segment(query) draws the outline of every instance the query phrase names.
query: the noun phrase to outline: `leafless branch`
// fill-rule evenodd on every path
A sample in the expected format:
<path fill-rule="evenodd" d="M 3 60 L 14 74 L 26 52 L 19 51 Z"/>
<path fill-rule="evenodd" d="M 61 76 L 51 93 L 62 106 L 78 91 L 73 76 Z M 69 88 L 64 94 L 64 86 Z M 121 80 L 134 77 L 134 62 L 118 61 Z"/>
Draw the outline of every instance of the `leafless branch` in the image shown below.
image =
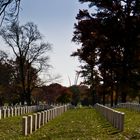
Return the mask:
<path fill-rule="evenodd" d="M 16 21 L 18 18 L 19 13 L 20 9 L 20 4 L 21 0 L 0 0 L 0 18 L 1 16 L 0 26 L 1 26 L 4 20 L 9 21 Z"/>

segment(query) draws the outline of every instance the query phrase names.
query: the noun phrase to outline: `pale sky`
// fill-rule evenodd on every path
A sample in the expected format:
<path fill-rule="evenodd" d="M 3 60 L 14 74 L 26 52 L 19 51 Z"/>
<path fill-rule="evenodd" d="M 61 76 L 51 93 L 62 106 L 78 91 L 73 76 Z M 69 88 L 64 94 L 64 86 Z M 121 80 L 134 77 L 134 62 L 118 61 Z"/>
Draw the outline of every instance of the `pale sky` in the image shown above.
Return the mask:
<path fill-rule="evenodd" d="M 69 82 L 68 77 L 69 75 L 72 84 L 74 83 L 75 75 L 75 71 L 78 70 L 78 67 L 80 64 L 77 58 L 71 57 L 70 56 L 73 51 L 77 49 L 77 48 L 76 44 L 71 42 L 71 41 L 73 34 L 74 29 L 74 24 L 77 20 L 75 18 L 80 8 L 81 9 L 87 9 L 87 5 L 78 3 L 78 0 L 22 0 L 21 7 L 22 8 L 20 14 L 20 24 L 24 24 L 28 22 L 33 22 L 37 25 L 40 32 L 45 36 L 44 41 L 48 42 L 52 44 L 53 51 L 50 54 L 50 63 L 53 67 L 53 68 L 50 73 L 56 74 L 60 74 L 62 77 L 61 84 L 65 86 L 69 86 Z"/>

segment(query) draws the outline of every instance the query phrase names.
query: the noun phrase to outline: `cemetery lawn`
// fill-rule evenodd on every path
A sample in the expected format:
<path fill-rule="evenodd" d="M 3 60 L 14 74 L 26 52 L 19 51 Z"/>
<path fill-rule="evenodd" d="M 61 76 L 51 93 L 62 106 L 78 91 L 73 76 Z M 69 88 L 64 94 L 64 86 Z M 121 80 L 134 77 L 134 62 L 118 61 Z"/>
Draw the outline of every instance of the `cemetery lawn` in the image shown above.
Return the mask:
<path fill-rule="evenodd" d="M 127 109 L 116 109 L 123 112 L 125 112 L 125 128 L 123 132 L 119 132 L 118 130 L 114 128 L 97 112 L 92 108 L 86 108 L 82 107 L 82 108 L 73 109 L 69 110 L 60 116 L 49 122 L 43 126 L 35 132 L 33 132 L 33 134 L 26 137 L 22 136 L 22 127 L 21 123 L 22 121 L 22 117 L 17 117 L 2 119 L 0 121 L 0 140 L 128 140 L 139 140 L 140 138 L 140 113 L 135 112 L 126 110 Z"/>

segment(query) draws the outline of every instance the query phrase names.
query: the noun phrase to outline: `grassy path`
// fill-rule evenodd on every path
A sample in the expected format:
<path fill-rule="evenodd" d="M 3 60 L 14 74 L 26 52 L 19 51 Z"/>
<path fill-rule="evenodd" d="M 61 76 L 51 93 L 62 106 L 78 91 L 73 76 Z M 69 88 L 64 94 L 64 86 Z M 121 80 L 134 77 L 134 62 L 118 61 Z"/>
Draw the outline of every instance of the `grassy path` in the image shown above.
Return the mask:
<path fill-rule="evenodd" d="M 93 109 L 85 108 L 80 109 L 70 110 L 64 114 L 60 117 L 57 118 L 43 127 L 37 132 L 32 135 L 29 139 L 50 140 L 98 140 L 96 139 L 102 140 L 100 139 L 106 140 L 104 139 L 108 140 L 114 137 L 114 132 L 116 132 L 116 129 L 112 128 L 109 123 L 108 123 Z M 113 136 L 112 134 L 113 132 Z"/>
<path fill-rule="evenodd" d="M 130 111 L 126 109 L 119 109 L 117 110 L 121 111 L 125 113 L 125 124 L 124 131 L 122 133 L 126 140 L 140 140 L 140 112 Z"/>
<path fill-rule="evenodd" d="M 0 140 L 140 140 L 140 113 L 131 112 L 124 109 L 118 109 L 126 113 L 125 122 L 125 128 L 124 132 L 119 132 L 114 128 L 102 117 L 95 110 L 91 108 L 82 108 L 80 109 L 76 109 L 70 110 L 53 120 L 48 123 L 35 132 L 31 135 L 27 137 L 23 137 L 22 134 L 21 127 L 21 123 L 22 117 L 18 117 L 8 118 L 0 120 Z"/>

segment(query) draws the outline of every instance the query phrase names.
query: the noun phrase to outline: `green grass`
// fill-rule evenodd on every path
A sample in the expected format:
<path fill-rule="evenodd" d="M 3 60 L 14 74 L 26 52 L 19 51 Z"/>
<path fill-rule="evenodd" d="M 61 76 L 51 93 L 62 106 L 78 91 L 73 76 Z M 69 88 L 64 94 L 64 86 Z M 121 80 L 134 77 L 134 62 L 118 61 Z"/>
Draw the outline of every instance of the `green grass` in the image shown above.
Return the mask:
<path fill-rule="evenodd" d="M 22 119 L 21 117 L 11 117 L 13 118 L 9 118 L 1 119 L 0 122 L 0 140 L 8 140 L 13 139 L 13 140 L 21 135 L 22 137 L 22 129 L 21 125 L 22 127 L 21 123 Z"/>
<path fill-rule="evenodd" d="M 139 140 L 140 138 L 140 113 L 132 112 L 125 109 L 118 109 L 121 111 L 126 113 L 125 118 L 125 128 L 123 132 L 119 132 L 118 130 L 114 128 L 98 113 L 93 109 L 91 108 L 81 108 L 77 109 L 69 110 L 60 116 L 49 122 L 45 125 L 43 126 L 31 135 L 30 135 L 26 137 L 22 136 L 22 124 L 21 126 L 22 117 L 18 117 L 8 118 L 0 120 L 0 140 Z"/>
<path fill-rule="evenodd" d="M 125 112 L 125 124 L 123 133 L 122 133 L 125 138 L 129 140 L 140 140 L 140 112 L 130 111 L 126 109 L 116 109 L 120 111 Z"/>

